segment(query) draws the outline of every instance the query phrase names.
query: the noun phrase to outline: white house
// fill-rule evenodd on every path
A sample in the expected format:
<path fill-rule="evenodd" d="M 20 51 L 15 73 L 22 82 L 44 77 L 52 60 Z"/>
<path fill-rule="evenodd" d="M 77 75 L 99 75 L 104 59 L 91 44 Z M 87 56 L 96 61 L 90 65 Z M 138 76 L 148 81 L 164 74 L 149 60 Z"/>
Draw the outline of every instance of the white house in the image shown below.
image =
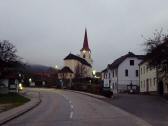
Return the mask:
<path fill-rule="evenodd" d="M 157 75 L 157 71 L 156 68 L 149 67 L 148 62 L 149 61 L 143 61 L 139 64 L 140 74 L 140 92 L 143 93 L 157 93 L 158 91 Z"/>
<path fill-rule="evenodd" d="M 107 70 L 103 72 L 104 76 L 104 87 L 108 87 L 109 86 L 111 90 L 114 94 L 120 92 L 128 91 L 129 89 L 131 90 L 133 89 L 138 90 L 139 84 L 139 64 L 142 60 L 145 57 L 142 55 L 135 55 L 134 53 L 130 52 L 129 53 L 117 59 L 111 64 L 110 63 L 107 67 Z"/>

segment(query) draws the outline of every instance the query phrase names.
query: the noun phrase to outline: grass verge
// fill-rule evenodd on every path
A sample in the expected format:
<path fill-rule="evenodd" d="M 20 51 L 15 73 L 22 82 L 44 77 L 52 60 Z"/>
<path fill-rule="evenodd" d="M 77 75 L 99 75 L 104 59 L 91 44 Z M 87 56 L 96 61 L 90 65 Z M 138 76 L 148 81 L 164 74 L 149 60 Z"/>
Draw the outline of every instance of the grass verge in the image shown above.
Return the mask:
<path fill-rule="evenodd" d="M 10 93 L 8 94 L 0 94 L 0 106 L 4 106 L 2 107 L 3 111 L 16 107 L 24 104 L 29 101 L 31 100 L 23 96 L 16 93 Z"/>

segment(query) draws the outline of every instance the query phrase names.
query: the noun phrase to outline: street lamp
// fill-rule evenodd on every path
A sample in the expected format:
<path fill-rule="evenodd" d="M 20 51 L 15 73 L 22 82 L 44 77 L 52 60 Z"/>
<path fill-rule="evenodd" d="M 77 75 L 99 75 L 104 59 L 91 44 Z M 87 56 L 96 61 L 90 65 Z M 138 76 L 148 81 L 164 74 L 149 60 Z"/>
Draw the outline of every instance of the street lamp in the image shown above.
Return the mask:
<path fill-rule="evenodd" d="M 92 71 L 94 78 L 96 75 L 96 70 L 94 70 Z"/>
<path fill-rule="evenodd" d="M 31 77 L 30 79 L 29 77 L 29 83 L 33 82 L 32 81 Z"/>
<path fill-rule="evenodd" d="M 58 69 L 58 67 L 59 66 L 55 65 L 55 69 Z"/>
<path fill-rule="evenodd" d="M 21 77 L 21 74 L 19 72 L 19 77 Z"/>

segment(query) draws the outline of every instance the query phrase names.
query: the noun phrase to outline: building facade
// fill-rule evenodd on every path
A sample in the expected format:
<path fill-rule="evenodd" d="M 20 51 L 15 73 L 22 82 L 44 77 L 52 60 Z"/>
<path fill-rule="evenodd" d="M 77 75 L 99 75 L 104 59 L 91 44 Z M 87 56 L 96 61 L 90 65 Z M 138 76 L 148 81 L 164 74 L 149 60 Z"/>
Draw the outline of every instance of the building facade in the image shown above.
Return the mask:
<path fill-rule="evenodd" d="M 117 59 L 111 64 L 110 63 L 107 67 L 107 70 L 103 72 L 104 80 L 104 87 L 108 87 L 109 86 L 112 92 L 115 93 L 128 91 L 133 90 L 138 90 L 139 84 L 139 64 L 142 60 L 144 56 L 142 55 L 135 55 L 134 53 L 130 52 L 129 53 Z"/>
<path fill-rule="evenodd" d="M 146 61 L 142 61 L 144 62 L 141 62 L 139 66 L 140 74 L 140 83 L 139 81 L 140 85 L 140 92 L 143 93 L 157 93 L 158 91 L 157 71 L 156 68 L 149 67 L 148 62 Z"/>

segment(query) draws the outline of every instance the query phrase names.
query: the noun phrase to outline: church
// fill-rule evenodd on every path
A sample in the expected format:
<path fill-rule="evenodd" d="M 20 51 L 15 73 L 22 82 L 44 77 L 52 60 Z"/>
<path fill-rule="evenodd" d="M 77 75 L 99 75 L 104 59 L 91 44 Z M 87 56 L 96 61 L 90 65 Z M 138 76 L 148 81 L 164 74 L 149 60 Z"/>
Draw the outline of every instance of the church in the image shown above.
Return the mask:
<path fill-rule="evenodd" d="M 80 55 L 75 55 L 71 53 L 68 54 L 64 59 L 64 67 L 59 71 L 58 76 L 59 79 L 72 79 L 76 77 L 77 78 L 93 77 L 92 76 L 92 67 L 93 61 L 91 55 L 91 51 L 89 47 L 87 32 L 86 28 L 85 30 L 85 34 L 84 37 L 83 46 L 81 50 L 80 51 Z"/>

